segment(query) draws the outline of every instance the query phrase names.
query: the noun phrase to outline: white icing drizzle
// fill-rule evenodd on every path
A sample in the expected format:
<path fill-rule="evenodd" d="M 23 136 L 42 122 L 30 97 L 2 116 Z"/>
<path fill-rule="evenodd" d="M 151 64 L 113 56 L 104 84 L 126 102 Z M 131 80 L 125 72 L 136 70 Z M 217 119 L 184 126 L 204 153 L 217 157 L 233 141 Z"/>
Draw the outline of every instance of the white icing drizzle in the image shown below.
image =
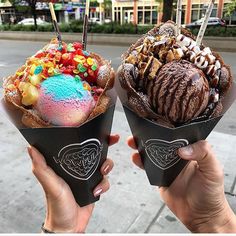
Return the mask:
<path fill-rule="evenodd" d="M 194 63 L 198 68 L 203 69 L 207 68 L 208 64 L 208 62 L 205 58 L 205 57 L 200 55 L 196 57 L 194 61 Z"/>
<path fill-rule="evenodd" d="M 216 72 L 222 67 L 220 61 L 215 59 L 217 58 L 212 54 L 211 48 L 207 47 L 206 47 L 202 50 L 200 50 L 200 48 L 194 40 L 182 34 L 179 34 L 176 39 L 176 44 L 180 46 L 182 50 L 185 55 L 189 56 L 191 62 L 195 64 L 198 68 L 202 69 L 208 75 L 214 79 L 220 80 L 219 79 L 215 77 L 219 77 Z"/>
<path fill-rule="evenodd" d="M 219 94 L 215 89 L 211 88 L 210 91 L 210 95 L 213 103 L 214 102 L 215 103 L 219 101 Z"/>
<path fill-rule="evenodd" d="M 188 59 L 199 68 L 203 70 L 208 76 L 209 74 L 209 83 L 210 83 L 212 87 L 210 90 L 210 96 L 213 103 L 217 103 L 219 100 L 219 92 L 214 88 L 218 85 L 219 81 L 219 72 L 222 66 L 219 60 L 216 60 L 216 58 L 212 53 L 211 49 L 209 47 L 205 47 L 202 51 L 200 48 L 194 40 L 184 35 L 181 34 L 177 36 L 176 40 L 176 44 L 179 45 L 182 50 L 183 54 L 190 58 Z"/>

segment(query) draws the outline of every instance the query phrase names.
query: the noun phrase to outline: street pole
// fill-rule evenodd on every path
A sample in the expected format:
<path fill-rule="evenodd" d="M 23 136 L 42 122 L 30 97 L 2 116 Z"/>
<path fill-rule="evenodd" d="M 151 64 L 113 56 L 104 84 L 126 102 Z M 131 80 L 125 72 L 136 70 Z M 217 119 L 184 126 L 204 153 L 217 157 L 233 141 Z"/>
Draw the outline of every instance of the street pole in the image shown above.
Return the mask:
<path fill-rule="evenodd" d="M 138 29 L 137 22 L 138 24 L 137 19 L 137 0 L 134 0 L 133 11 L 133 23 L 135 27 L 135 31 L 136 35 L 138 33 Z"/>

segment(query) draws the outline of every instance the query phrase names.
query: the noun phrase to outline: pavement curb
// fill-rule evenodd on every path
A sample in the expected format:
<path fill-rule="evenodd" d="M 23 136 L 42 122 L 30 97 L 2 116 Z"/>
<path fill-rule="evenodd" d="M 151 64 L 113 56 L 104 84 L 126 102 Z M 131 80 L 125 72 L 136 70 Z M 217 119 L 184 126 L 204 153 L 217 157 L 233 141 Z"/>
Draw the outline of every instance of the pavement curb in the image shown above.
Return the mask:
<path fill-rule="evenodd" d="M 117 34 L 101 34 L 90 33 L 88 36 L 88 43 L 92 45 L 104 45 L 104 44 L 116 46 L 128 46 L 137 41 L 137 40 L 141 35 Z M 0 39 L 7 40 L 14 40 L 35 41 L 39 41 L 48 42 L 53 37 L 55 37 L 55 34 L 50 32 L 33 32 L 11 31 L 0 31 Z M 217 51 L 236 52 L 236 37 L 204 37 L 203 43 L 208 46 Z M 62 33 L 63 40 L 68 42 L 77 41 L 81 41 L 82 33 Z"/>

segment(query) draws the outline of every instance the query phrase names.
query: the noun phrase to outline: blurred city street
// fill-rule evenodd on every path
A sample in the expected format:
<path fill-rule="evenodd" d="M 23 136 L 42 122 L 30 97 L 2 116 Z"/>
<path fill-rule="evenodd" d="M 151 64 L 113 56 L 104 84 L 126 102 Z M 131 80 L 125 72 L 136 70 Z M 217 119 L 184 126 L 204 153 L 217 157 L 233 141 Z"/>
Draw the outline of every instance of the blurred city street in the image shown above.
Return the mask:
<path fill-rule="evenodd" d="M 118 100 L 116 107 L 113 124 L 112 132 L 121 134 L 121 139 L 119 143 L 109 149 L 109 157 L 114 160 L 115 166 L 109 177 L 111 188 L 108 193 L 104 194 L 96 205 L 94 213 L 87 230 L 88 233 L 188 233 L 189 231 L 177 219 L 165 205 L 161 199 L 156 187 L 150 186 L 147 178 L 145 172 L 133 165 L 130 158 L 132 151 L 126 144 L 126 139 L 131 133 L 120 103 Z M 37 181 L 31 172 L 31 163 L 26 151 L 27 143 L 15 127 L 1 113 L 0 120 L 0 159 L 1 163 L 0 170 L 0 233 L 38 233 L 45 216 L 45 208 L 43 192 Z M 236 173 L 235 169 L 236 163 L 236 101 L 224 116 L 210 135 L 208 139 L 224 168 L 225 180 L 225 192 L 230 204 L 236 213 Z M 24 64 L 26 58 L 33 54 L 46 43 L 41 42 L 0 40 L 0 78 L 13 74 L 18 67 Z M 89 45 L 87 49 L 102 55 L 106 59 L 111 60 L 115 71 L 121 62 L 120 56 L 128 47 L 93 45 Z M 236 62 L 235 64 L 236 53 L 228 52 L 220 52 L 226 64 L 231 65 L 234 78 L 236 78 Z"/>

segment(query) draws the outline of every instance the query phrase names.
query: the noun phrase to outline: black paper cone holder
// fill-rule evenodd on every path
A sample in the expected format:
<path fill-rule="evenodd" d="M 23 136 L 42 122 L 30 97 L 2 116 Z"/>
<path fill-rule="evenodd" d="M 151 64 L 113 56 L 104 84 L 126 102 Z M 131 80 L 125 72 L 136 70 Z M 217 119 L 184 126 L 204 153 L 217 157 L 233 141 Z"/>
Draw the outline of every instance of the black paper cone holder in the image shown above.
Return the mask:
<path fill-rule="evenodd" d="M 112 99 L 112 103 L 105 113 L 99 115 L 78 127 L 61 127 L 39 128 L 29 128 L 23 127 L 20 120 L 22 113 L 10 104 L 6 103 L 4 99 L 2 99 L 1 107 L 3 112 L 7 113 L 8 117 L 19 130 L 29 144 L 37 148 L 44 156 L 48 165 L 55 171 L 55 173 L 64 179 L 70 187 L 77 202 L 81 207 L 95 202 L 99 200 L 99 197 L 94 197 L 93 192 L 94 188 L 99 184 L 103 177 L 100 172 L 100 168 L 107 157 L 109 138 L 111 130 L 117 94 L 113 88 L 109 93 Z"/>
<path fill-rule="evenodd" d="M 115 88 L 123 106 L 126 117 L 128 122 L 142 161 L 149 181 L 151 185 L 169 187 L 171 184 L 183 169 L 187 165 L 188 161 L 181 159 L 177 153 L 178 148 L 191 144 L 200 140 L 205 140 L 232 104 L 236 98 L 236 86 L 234 82 L 223 102 L 224 109 L 222 115 L 208 120 L 188 124 L 175 128 L 171 128 L 165 127 L 145 118 L 138 116 L 128 105 L 127 93 L 120 85 L 119 78 L 116 78 Z"/>

